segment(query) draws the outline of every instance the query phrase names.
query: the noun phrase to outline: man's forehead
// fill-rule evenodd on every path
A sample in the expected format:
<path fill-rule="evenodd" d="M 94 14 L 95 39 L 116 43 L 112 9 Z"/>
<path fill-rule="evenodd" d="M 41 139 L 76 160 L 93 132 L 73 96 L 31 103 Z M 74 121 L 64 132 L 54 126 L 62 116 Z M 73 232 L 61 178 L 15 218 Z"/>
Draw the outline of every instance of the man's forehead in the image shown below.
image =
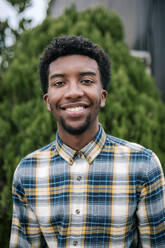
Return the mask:
<path fill-rule="evenodd" d="M 63 70 L 68 70 L 69 68 L 73 68 L 74 65 L 75 70 L 77 67 L 77 69 L 82 67 L 83 68 L 87 68 L 91 71 L 92 70 L 96 71 L 98 70 L 98 66 L 97 61 L 93 59 L 88 56 L 84 55 L 80 55 L 75 54 L 71 55 L 68 55 L 59 57 L 50 63 L 49 68 L 49 72 L 51 72 L 53 70 L 57 71 L 62 69 Z"/>

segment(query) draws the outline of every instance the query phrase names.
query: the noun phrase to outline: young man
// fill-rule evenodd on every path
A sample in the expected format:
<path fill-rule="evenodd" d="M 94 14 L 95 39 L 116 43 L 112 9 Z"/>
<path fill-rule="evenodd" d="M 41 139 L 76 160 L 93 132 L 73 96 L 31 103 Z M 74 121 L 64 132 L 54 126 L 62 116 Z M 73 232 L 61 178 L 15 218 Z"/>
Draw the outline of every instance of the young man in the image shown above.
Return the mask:
<path fill-rule="evenodd" d="M 161 166 L 157 157 L 153 152 L 139 145 L 122 140 L 106 134 L 98 121 L 98 113 L 100 108 L 104 107 L 107 94 L 106 87 L 110 78 L 110 66 L 108 56 L 97 45 L 82 37 L 68 37 L 55 38 L 45 51 L 40 62 L 40 75 L 45 103 L 56 119 L 58 129 L 55 141 L 41 149 L 36 151 L 22 159 L 15 172 L 13 183 L 13 199 L 14 203 L 12 228 L 10 244 L 10 248 L 43 247 L 55 248 L 70 247 L 100 248 L 111 247 L 119 248 L 124 247 L 128 248 L 135 247 L 165 247 L 165 199 L 164 178 Z"/>

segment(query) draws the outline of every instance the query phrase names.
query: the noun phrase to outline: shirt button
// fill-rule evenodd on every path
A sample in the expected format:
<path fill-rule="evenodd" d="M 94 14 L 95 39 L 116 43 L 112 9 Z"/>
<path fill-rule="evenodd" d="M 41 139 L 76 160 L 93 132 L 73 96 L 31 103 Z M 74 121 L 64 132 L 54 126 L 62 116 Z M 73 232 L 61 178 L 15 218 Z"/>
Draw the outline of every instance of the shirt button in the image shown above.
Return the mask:
<path fill-rule="evenodd" d="M 69 160 L 71 166 L 73 163 L 73 159 L 71 158 Z"/>
<path fill-rule="evenodd" d="M 80 158 L 81 158 L 82 154 L 81 152 L 78 152 L 77 157 Z"/>
<path fill-rule="evenodd" d="M 78 241 L 73 241 L 73 245 L 76 246 L 78 245 Z"/>
<path fill-rule="evenodd" d="M 82 177 L 81 176 L 77 176 L 77 181 L 81 181 Z"/>
<path fill-rule="evenodd" d="M 80 210 L 78 209 L 77 208 L 75 212 L 77 212 L 75 213 L 79 215 L 80 214 Z"/>

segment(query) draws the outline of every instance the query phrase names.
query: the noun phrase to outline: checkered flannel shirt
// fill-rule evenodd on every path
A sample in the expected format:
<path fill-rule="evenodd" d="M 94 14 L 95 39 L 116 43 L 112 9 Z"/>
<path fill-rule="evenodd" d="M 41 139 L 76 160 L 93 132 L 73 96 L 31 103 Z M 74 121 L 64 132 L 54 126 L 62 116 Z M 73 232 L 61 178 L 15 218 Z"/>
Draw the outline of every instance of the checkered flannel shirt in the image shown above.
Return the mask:
<path fill-rule="evenodd" d="M 52 248 L 77 247 L 94 248 L 113 247 L 118 248 L 145 247 L 152 248 L 165 247 L 165 193 L 163 172 L 159 161 L 155 154 L 151 151 L 139 145 L 122 140 L 105 134 L 104 129 L 100 126 L 97 134 L 94 139 L 81 150 L 77 152 L 62 143 L 57 133 L 56 141 L 36 151 L 22 159 L 15 172 L 13 183 L 13 212 L 12 227 L 10 243 L 10 248 L 47 247 Z"/>

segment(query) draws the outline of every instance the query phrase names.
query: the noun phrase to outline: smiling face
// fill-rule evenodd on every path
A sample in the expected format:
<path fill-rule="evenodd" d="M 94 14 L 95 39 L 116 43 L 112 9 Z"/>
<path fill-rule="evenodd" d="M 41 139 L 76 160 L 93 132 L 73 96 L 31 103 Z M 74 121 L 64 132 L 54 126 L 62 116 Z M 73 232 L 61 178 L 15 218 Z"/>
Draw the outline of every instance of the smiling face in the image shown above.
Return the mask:
<path fill-rule="evenodd" d="M 70 55 L 66 56 L 60 57 L 51 63 L 49 67 L 49 73 L 48 78 L 49 84 L 48 89 L 48 93 L 44 95 L 44 99 L 47 106 L 48 110 L 52 112 L 56 119 L 60 137 L 62 137 L 66 134 L 75 135 L 80 135 L 85 132 L 89 134 L 90 136 L 95 135 L 98 129 L 98 113 L 99 109 L 105 105 L 106 96 L 107 92 L 102 88 L 102 84 L 100 79 L 100 75 L 97 62 L 89 57 L 81 55 Z"/>

